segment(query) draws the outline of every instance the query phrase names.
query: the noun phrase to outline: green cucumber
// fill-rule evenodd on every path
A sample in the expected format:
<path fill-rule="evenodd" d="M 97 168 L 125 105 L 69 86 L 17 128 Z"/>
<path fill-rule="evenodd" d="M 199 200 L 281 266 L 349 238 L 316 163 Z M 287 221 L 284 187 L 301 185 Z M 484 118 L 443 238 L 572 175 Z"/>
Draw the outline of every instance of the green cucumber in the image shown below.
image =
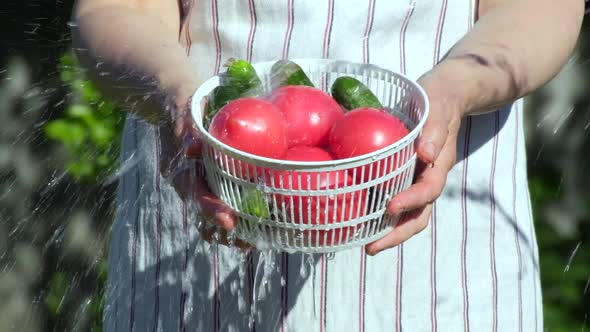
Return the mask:
<path fill-rule="evenodd" d="M 226 72 L 220 75 L 220 85 L 212 90 L 208 97 L 208 102 L 204 114 L 204 126 L 207 130 L 214 117 L 222 107 L 232 101 L 242 97 L 250 97 L 259 95 L 262 91 L 262 83 L 255 69 L 248 61 L 242 60 L 230 59 L 226 65 L 227 69 Z"/>
<path fill-rule="evenodd" d="M 261 218 L 270 218 L 270 209 L 269 204 L 267 200 L 266 194 L 260 190 L 256 189 L 252 189 L 243 193 L 241 201 L 239 205 L 240 211 Z"/>
<path fill-rule="evenodd" d="M 273 89 L 276 88 L 288 85 L 303 85 L 307 86 L 314 87 L 313 83 L 311 81 L 300 66 L 295 63 L 291 61 L 287 61 L 279 60 L 272 66 L 271 71 L 271 85 Z"/>
<path fill-rule="evenodd" d="M 262 92 L 262 82 L 252 64 L 245 60 L 237 59 L 230 59 L 226 65 L 228 70 L 221 76 L 221 85 L 232 86 L 236 88 L 239 92 L 245 96 L 256 96 Z"/>
<path fill-rule="evenodd" d="M 219 111 L 221 108 L 230 102 L 237 99 L 241 97 L 241 93 L 235 87 L 231 86 L 225 86 L 221 85 L 214 88 L 208 96 L 208 101 L 205 109 L 203 121 L 204 126 L 207 130 L 214 117 Z"/>
<path fill-rule="evenodd" d="M 332 97 L 342 106 L 348 110 L 350 110 L 362 107 L 383 108 L 383 106 L 379 100 L 368 87 L 358 80 L 349 76 L 343 76 L 335 80 L 331 88 Z"/>

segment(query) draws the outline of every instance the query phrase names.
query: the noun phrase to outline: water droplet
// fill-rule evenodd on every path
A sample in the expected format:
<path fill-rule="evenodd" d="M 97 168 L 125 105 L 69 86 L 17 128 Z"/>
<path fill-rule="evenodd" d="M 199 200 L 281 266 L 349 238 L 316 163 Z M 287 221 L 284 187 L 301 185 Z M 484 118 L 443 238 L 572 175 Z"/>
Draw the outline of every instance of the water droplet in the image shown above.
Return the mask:
<path fill-rule="evenodd" d="M 227 237 L 228 245 L 229 247 L 233 247 L 235 244 L 236 238 L 237 238 L 235 229 L 234 231 L 233 229 L 232 231 L 228 232 Z"/>
<path fill-rule="evenodd" d="M 237 293 L 238 285 L 237 280 L 232 280 L 230 284 L 230 290 L 233 296 L 234 295 Z"/>
<path fill-rule="evenodd" d="M 307 273 L 305 258 L 305 255 L 303 254 L 301 254 L 301 264 L 299 273 L 302 278 L 306 277 Z"/>
<path fill-rule="evenodd" d="M 218 231 L 217 230 L 213 233 L 212 238 L 212 244 L 218 243 L 220 238 L 220 235 Z"/>
<path fill-rule="evenodd" d="M 553 134 L 555 135 L 558 131 L 566 122 L 569 117 L 573 112 L 574 111 L 574 107 L 571 107 L 568 111 L 561 115 L 556 124 L 553 130 Z"/>
<path fill-rule="evenodd" d="M 582 242 L 580 240 L 573 251 L 570 256 L 566 265 L 565 270 L 564 268 L 564 273 L 569 271 L 571 264 Z"/>

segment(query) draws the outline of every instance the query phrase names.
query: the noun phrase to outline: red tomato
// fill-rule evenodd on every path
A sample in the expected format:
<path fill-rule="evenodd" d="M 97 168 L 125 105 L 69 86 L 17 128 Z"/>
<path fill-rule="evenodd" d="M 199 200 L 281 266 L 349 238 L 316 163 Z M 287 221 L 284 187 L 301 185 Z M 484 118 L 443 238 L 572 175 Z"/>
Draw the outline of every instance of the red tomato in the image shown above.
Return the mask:
<path fill-rule="evenodd" d="M 284 113 L 288 126 L 287 132 L 289 148 L 297 145 L 316 146 L 321 147 L 327 144 L 330 129 L 336 121 L 344 116 L 344 112 L 340 106 L 331 96 L 319 89 L 307 86 L 285 86 L 275 90 L 268 99 Z"/>
<path fill-rule="evenodd" d="M 300 190 L 319 190 L 333 187 L 337 184 L 341 185 L 347 182 L 349 178 L 345 171 L 321 172 L 323 173 L 311 172 L 281 171 L 276 170 L 271 177 L 275 180 L 274 186 L 278 188 Z M 323 149 L 317 147 L 301 146 L 296 146 L 287 150 L 283 159 L 293 161 L 327 161 L 334 160 L 330 153 Z M 291 184 L 289 181 L 291 177 Z M 281 180 L 283 181 L 281 185 Z"/>
<path fill-rule="evenodd" d="M 226 104 L 214 118 L 209 129 L 210 134 L 228 145 L 245 152 L 260 156 L 278 159 L 282 158 L 287 150 L 286 122 L 283 115 L 276 106 L 265 100 L 254 98 L 242 98 Z M 224 167 L 236 175 L 246 179 L 253 179 L 257 177 L 262 177 L 263 169 L 245 162 L 237 161 L 230 157 L 220 160 Z"/>
<path fill-rule="evenodd" d="M 343 220 L 351 220 L 363 216 L 366 212 L 366 189 L 362 195 L 358 192 L 328 196 L 324 195 L 300 196 L 276 195 L 278 209 L 282 211 L 284 206 L 287 221 L 298 224 L 326 224 L 339 222 Z M 275 171 L 273 178 L 275 187 L 296 190 L 322 190 L 346 187 L 352 184 L 352 180 L 344 170 L 318 173 L 310 172 Z M 284 159 L 298 161 L 328 161 L 333 159 L 329 153 L 321 148 L 301 146 L 290 148 Z M 336 244 L 340 239 L 340 235 L 342 231 L 342 241 L 349 239 L 354 233 L 355 226 L 342 229 L 328 230 L 312 230 L 304 231 L 305 234 L 310 234 L 313 240 L 319 235 L 318 245 L 332 245 L 332 235 Z M 327 239 L 323 240 L 326 234 Z"/>
<path fill-rule="evenodd" d="M 272 158 L 282 158 L 285 154 L 287 150 L 286 121 L 284 117 L 278 108 L 267 101 L 256 98 L 242 98 L 226 104 L 214 118 L 210 126 L 209 130 L 212 135 L 224 143 L 245 152 L 260 156 Z"/>
<path fill-rule="evenodd" d="M 410 132 L 403 122 L 396 117 L 382 110 L 371 108 L 360 108 L 349 112 L 341 119 L 335 123 L 330 133 L 329 142 L 330 149 L 336 158 L 342 159 L 349 158 L 366 154 L 379 150 L 392 144 L 405 137 Z M 365 175 L 364 180 L 368 180 L 383 176 L 388 173 L 393 171 L 397 166 L 397 161 L 390 162 L 386 168 L 382 160 L 381 164 L 373 163 L 373 174 L 369 177 L 369 167 L 365 167 Z M 357 167 L 357 175 L 360 179 L 361 169 Z M 380 171 L 377 175 L 377 166 L 380 165 Z"/>
<path fill-rule="evenodd" d="M 327 151 L 323 149 L 318 147 L 300 146 L 294 146 L 294 147 L 289 148 L 284 158 L 285 160 L 309 162 L 314 161 L 328 161 L 333 160 L 332 155 Z"/>
<path fill-rule="evenodd" d="M 336 199 L 332 198 L 328 198 L 328 203 L 324 203 L 320 198 L 320 206 L 319 221 L 312 224 L 326 224 L 337 223 L 341 220 L 351 221 L 366 215 L 367 199 L 367 190 L 361 190 L 363 191 L 337 195 Z M 334 245 L 344 243 L 351 239 L 354 235 L 356 230 L 359 226 L 349 226 L 351 227 L 340 228 L 329 230 L 304 230 L 303 234 L 310 237 L 313 243 L 317 243 L 318 246 L 329 245 Z M 312 200 L 309 204 L 312 204 L 311 215 L 315 218 L 318 208 L 316 207 L 317 201 Z M 309 197 L 303 197 L 303 203 L 308 204 Z M 306 217 L 307 211 L 304 211 L 304 217 Z M 344 204 L 344 212 L 342 207 Z"/>

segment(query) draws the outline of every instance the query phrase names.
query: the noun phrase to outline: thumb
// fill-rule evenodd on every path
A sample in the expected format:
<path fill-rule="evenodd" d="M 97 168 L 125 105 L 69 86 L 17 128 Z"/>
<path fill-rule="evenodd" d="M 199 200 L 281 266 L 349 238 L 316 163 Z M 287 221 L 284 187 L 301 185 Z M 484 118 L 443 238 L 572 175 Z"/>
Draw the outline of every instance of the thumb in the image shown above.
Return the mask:
<path fill-rule="evenodd" d="M 200 137 L 190 110 L 191 99 L 190 98 L 178 103 L 174 103 L 171 107 L 171 115 L 174 125 L 174 133 L 182 147 L 182 151 L 186 157 L 191 159 L 200 158 L 201 154 L 201 142 Z"/>
<path fill-rule="evenodd" d="M 446 141 L 449 131 L 449 125 L 450 121 L 444 109 L 431 104 L 431 108 L 430 113 L 425 123 L 420 136 L 417 141 L 417 155 L 420 160 L 427 164 L 433 163 L 438 157 Z"/>
<path fill-rule="evenodd" d="M 193 117 L 188 110 L 183 117 L 182 121 L 183 131 L 182 129 L 183 136 L 180 136 L 183 138 L 182 143 L 184 152 L 187 158 L 193 159 L 197 159 L 201 157 L 202 151 L 202 145 L 201 138 L 195 126 Z"/>
<path fill-rule="evenodd" d="M 459 129 L 461 121 L 463 105 L 453 90 L 456 87 L 449 87 L 444 78 L 435 70 L 431 70 L 418 79 L 418 83 L 421 85 L 429 99 L 430 111 L 423 128 L 420 136 L 417 141 L 417 154 L 419 159 L 426 164 L 431 164 L 435 162 L 447 140 L 448 136 L 456 133 Z"/>

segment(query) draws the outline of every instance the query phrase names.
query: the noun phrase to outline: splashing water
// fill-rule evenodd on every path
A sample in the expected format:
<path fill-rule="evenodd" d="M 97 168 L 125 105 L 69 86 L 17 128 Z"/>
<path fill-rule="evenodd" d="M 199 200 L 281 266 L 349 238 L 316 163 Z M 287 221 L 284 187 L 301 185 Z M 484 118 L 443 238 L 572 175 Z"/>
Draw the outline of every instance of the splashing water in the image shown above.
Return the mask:
<path fill-rule="evenodd" d="M 246 313 L 247 306 L 246 295 L 244 294 L 246 275 L 246 255 L 241 253 L 238 257 L 238 275 L 239 287 L 237 288 L 238 294 L 237 298 L 238 302 L 238 311 L 241 313 Z"/>
<path fill-rule="evenodd" d="M 571 265 L 573 260 L 577 253 L 582 243 L 580 240 L 576 246 L 572 253 L 571 253 L 565 268 L 564 271 L 564 273 L 569 271 Z"/>
<path fill-rule="evenodd" d="M 262 313 L 257 310 L 257 304 L 265 298 L 270 287 L 269 282 L 272 275 L 275 269 L 276 261 L 276 256 L 274 252 L 270 250 L 265 250 L 260 252 L 254 276 L 254 284 L 252 297 L 253 299 L 249 319 L 249 327 L 252 328 L 257 316 L 260 320 Z M 258 281 L 258 276 L 261 272 L 262 274 L 260 281 Z"/>
<path fill-rule="evenodd" d="M 305 278 L 309 275 L 313 275 L 314 271 L 315 263 L 315 257 L 311 254 L 300 254 L 301 256 L 301 265 L 300 269 L 299 274 L 301 278 Z M 308 273 L 308 269 L 310 269 L 309 274 Z"/>
<path fill-rule="evenodd" d="M 67 147 L 76 145 L 93 132 L 75 121 L 95 121 L 83 110 L 70 108 L 86 98 L 98 98 L 95 91 L 77 77 L 80 69 L 69 63 L 59 66 L 61 55 L 72 51 L 69 29 L 77 27 L 77 23 L 70 21 L 72 0 L 49 1 L 33 0 L 27 1 L 7 0 L 0 12 L 0 19 L 12 26 L 3 30 L 12 36 L 2 40 L 0 51 L 6 57 L 0 65 L 0 292 L 5 302 L 0 307 L 0 330 L 31 331 L 91 330 L 93 323 L 102 328 L 102 304 L 106 285 L 108 248 L 111 237 L 111 224 L 115 210 L 131 208 L 134 202 L 116 203 L 116 187 L 124 176 L 132 172 L 144 160 L 136 153 L 118 162 L 108 176 L 92 183 L 78 182 L 71 173 L 88 174 L 107 160 L 119 160 L 118 150 L 113 149 L 102 155 L 85 148 L 79 150 L 80 160 L 73 162 Z M 576 133 L 587 140 L 590 123 L 588 116 L 580 119 L 580 111 L 590 113 L 574 102 L 556 106 L 553 114 L 539 112 L 540 118 L 532 118 L 532 132 L 547 135 L 537 139 L 541 148 L 529 158 L 538 167 L 548 164 L 557 168 L 564 163 L 582 174 L 570 174 L 577 186 L 573 188 L 562 178 L 558 185 L 559 194 L 566 197 L 584 193 L 588 168 L 583 162 L 585 143 L 576 150 L 570 141 L 556 139 Z M 245 316 L 260 319 L 262 303 L 270 298 L 276 285 L 286 286 L 287 282 L 277 261 L 277 254 L 259 242 L 261 251 L 254 272 L 253 308 L 249 304 L 248 273 L 245 253 L 235 253 L 238 261 L 237 277 L 228 284 L 228 290 L 236 299 L 238 311 Z M 185 277 L 180 279 L 168 273 L 162 273 L 162 287 L 179 280 L 188 303 L 198 303 L 191 276 L 199 276 L 199 267 L 187 261 Z M 296 267 L 293 272 L 301 278 L 310 278 L 311 287 L 316 288 L 317 256 L 303 254 L 289 256 L 302 262 L 298 272 Z M 66 120 L 70 126 L 63 127 L 68 134 L 65 143 L 48 139 L 45 130 L 53 120 Z M 572 275 L 572 264 L 582 261 L 583 248 L 580 240 L 570 254 L 563 272 Z M 187 257 L 210 256 L 205 247 L 197 246 L 188 252 Z M 200 309 L 188 304 L 183 314 L 186 319 L 199 314 Z M 107 66 L 100 62 L 96 64 L 97 75 L 108 76 Z M 149 100 L 156 98 L 154 94 L 137 91 L 138 99 Z M 579 283 L 585 295 L 590 287 L 590 276 Z M 106 107 L 98 101 L 89 111 Z M 192 235 L 183 240 L 188 248 L 194 233 L 187 232 Z M 585 64 L 589 61 L 583 57 L 571 61 Z M 336 254 L 330 253 L 324 259 L 334 260 Z M 149 201 L 153 206 L 158 199 L 149 196 Z M 559 153 L 570 150 L 568 159 Z M 588 88 L 585 84 L 576 84 L 580 90 Z M 586 314 L 583 318 L 583 332 L 587 322 Z M 268 193 L 268 188 L 262 185 L 258 188 Z M 140 191 L 145 191 L 145 184 L 139 184 Z M 71 75 L 76 76 L 70 81 L 64 81 Z M 199 220 L 189 225 L 194 229 Z M 558 271 L 564 266 L 561 258 Z M 75 51 L 86 52 L 83 47 Z M 577 317 L 578 327 L 582 318 Z M 118 79 L 123 84 L 124 76 Z"/>
<path fill-rule="evenodd" d="M 557 134 L 558 130 L 565 124 L 568 119 L 572 114 L 574 110 L 574 107 L 572 107 L 569 109 L 561 115 L 556 124 L 553 130 L 553 135 Z"/>

